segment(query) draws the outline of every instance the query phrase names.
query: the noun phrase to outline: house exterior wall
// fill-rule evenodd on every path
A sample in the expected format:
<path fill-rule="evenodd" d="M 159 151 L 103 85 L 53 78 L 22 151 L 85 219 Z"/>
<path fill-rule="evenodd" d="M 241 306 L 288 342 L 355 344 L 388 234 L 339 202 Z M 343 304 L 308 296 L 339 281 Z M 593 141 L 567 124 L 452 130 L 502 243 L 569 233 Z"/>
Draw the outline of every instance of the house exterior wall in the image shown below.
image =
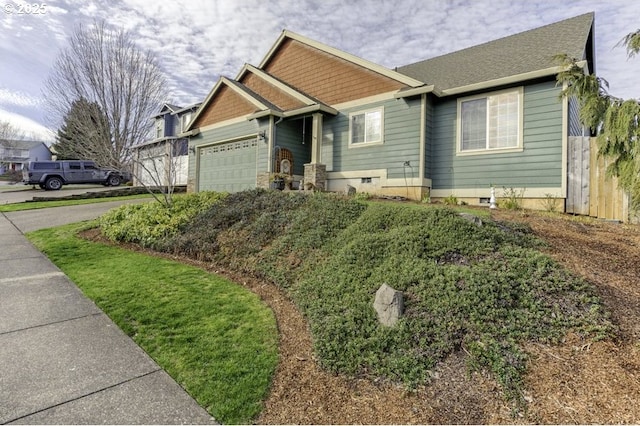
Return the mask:
<path fill-rule="evenodd" d="M 569 98 L 569 136 L 588 136 L 588 134 L 584 134 L 584 127 L 580 121 L 579 112 L 579 101 L 574 97 Z"/>
<path fill-rule="evenodd" d="M 557 188 L 556 195 L 565 195 L 560 193 L 565 177 L 563 173 L 563 141 L 567 138 L 563 133 L 563 105 L 559 97 L 561 88 L 556 87 L 555 82 L 550 81 L 525 86 L 523 106 L 524 121 L 523 136 L 523 151 L 519 152 L 456 156 L 456 128 L 457 100 L 453 98 L 440 102 L 435 105 L 432 125 L 429 132 L 431 143 L 430 175 L 432 180 L 432 192 L 439 196 L 473 194 L 473 190 L 478 190 L 477 196 L 488 196 L 490 185 L 500 188 L 519 188 L 525 190 L 525 197 L 534 193 L 536 188 Z"/>
<path fill-rule="evenodd" d="M 51 152 L 47 146 L 43 143 L 37 145 L 29 150 L 29 157 L 28 161 L 46 161 L 51 160 Z"/>
<path fill-rule="evenodd" d="M 380 194 L 399 195 L 411 198 L 420 199 L 428 189 L 424 180 L 420 178 L 421 156 L 425 154 L 424 135 L 421 131 L 423 115 L 427 113 L 422 106 L 421 96 L 409 98 L 397 99 L 390 97 L 381 101 L 342 108 L 336 117 L 325 117 L 323 124 L 323 146 L 321 162 L 327 165 L 328 189 L 332 191 L 343 191 L 347 185 L 355 187 L 357 191 Z M 354 146 L 349 144 L 349 114 L 383 107 L 383 143 L 377 144 Z"/>
<path fill-rule="evenodd" d="M 403 88 L 403 84 L 374 72 L 294 40 L 289 39 L 285 41 L 264 68 L 267 72 L 303 92 L 316 98 L 329 105 L 333 105 Z"/>
<path fill-rule="evenodd" d="M 326 144 L 331 143 L 333 148 L 330 154 L 328 150 L 324 151 L 322 160 L 325 164 L 325 152 L 332 157 L 327 163 L 331 163 L 332 167 L 327 171 L 347 171 L 388 169 L 388 178 L 404 178 L 405 172 L 403 164 L 408 160 L 413 168 L 414 177 L 418 176 L 420 145 L 420 98 L 410 99 L 392 99 L 381 102 L 357 106 L 342 110 L 336 117 L 324 117 L 323 136 Z M 355 146 L 349 146 L 349 113 L 371 109 L 377 107 L 384 107 L 384 139 L 382 144 L 378 144 Z M 411 169 L 407 169 L 407 176 L 411 177 Z"/>

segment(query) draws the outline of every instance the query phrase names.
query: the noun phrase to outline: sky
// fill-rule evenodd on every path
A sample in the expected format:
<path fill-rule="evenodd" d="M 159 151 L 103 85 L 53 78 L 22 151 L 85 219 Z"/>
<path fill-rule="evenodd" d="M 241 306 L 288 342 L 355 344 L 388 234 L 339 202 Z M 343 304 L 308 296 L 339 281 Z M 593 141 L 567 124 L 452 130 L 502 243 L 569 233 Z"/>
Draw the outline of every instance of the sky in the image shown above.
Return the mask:
<path fill-rule="evenodd" d="M 42 96 L 43 83 L 50 73 L 57 56 L 79 24 L 90 25 L 97 20 L 105 20 L 109 25 L 131 31 L 141 50 L 151 50 L 157 57 L 170 85 L 169 103 L 183 106 L 203 101 L 221 75 L 234 79 L 244 64 L 258 65 L 284 29 L 289 30 L 392 69 L 590 12 L 595 12 L 596 74 L 609 81 L 609 93 L 618 97 L 640 99 L 640 57 L 628 58 L 624 47 L 616 46 L 624 36 L 640 28 L 639 10 L 636 0 L 394 0 L 102 0 L 45 0 L 41 2 L 0 0 L 0 121 L 8 121 L 28 138 L 53 142 L 57 124 L 45 117 Z"/>

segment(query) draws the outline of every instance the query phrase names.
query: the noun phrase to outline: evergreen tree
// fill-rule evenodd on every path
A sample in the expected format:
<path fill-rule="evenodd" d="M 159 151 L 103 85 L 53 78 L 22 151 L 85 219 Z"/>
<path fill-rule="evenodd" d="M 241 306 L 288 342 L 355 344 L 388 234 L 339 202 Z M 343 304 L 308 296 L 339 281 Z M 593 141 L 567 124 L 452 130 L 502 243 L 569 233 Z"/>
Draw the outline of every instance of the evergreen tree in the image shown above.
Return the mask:
<path fill-rule="evenodd" d="M 84 98 L 80 98 L 72 103 L 71 107 L 65 116 L 62 124 L 56 135 L 56 142 L 53 146 L 59 159 L 83 159 L 92 160 L 102 166 L 108 166 L 113 164 L 109 127 L 107 118 L 97 103 L 88 101 Z"/>
<path fill-rule="evenodd" d="M 565 70 L 559 73 L 557 77 L 558 82 L 566 85 L 561 95 L 578 98 L 581 106 L 580 118 L 584 125 L 589 127 L 597 136 L 598 153 L 612 160 L 607 172 L 613 176 L 618 177 L 620 186 L 630 194 L 632 207 L 640 210 L 640 99 L 631 99 L 625 100 L 608 94 L 608 82 L 602 78 L 584 72 L 577 59 L 571 58 L 566 55 L 558 55 L 557 59 L 565 66 Z M 622 39 L 619 45 L 625 45 L 630 58 L 634 56 L 640 52 L 640 29 Z"/>

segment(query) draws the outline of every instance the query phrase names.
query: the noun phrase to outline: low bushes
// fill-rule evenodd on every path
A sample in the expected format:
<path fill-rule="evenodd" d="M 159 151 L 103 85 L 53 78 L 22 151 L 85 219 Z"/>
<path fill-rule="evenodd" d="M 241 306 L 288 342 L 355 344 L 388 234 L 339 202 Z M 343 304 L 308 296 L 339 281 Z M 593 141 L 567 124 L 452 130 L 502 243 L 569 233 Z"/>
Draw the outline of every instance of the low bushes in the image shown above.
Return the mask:
<path fill-rule="evenodd" d="M 536 249 L 540 244 L 524 227 L 486 221 L 480 226 L 462 217 L 453 209 L 410 204 L 364 202 L 327 194 L 304 194 L 253 190 L 231 195 L 203 210 L 187 223 L 173 228 L 148 242 L 156 248 L 224 265 L 269 280 L 287 291 L 307 317 L 314 339 L 315 349 L 322 365 L 331 370 L 347 374 L 379 377 L 413 386 L 426 382 L 434 365 L 456 351 L 469 353 L 469 367 L 492 371 L 508 399 L 522 403 L 522 377 L 527 356 L 520 348 L 525 341 L 556 342 L 571 330 L 588 338 L 602 338 L 610 332 L 610 325 L 599 301 L 588 284 L 570 274 Z M 379 325 L 372 304 L 375 291 L 383 282 L 405 293 L 406 314 L 394 328 Z"/>
<path fill-rule="evenodd" d="M 178 232 L 179 228 L 187 223 L 196 215 L 224 197 L 227 194 L 211 192 L 201 192 L 196 194 L 174 195 L 172 207 L 167 207 L 160 203 L 154 202 L 139 204 L 128 204 L 112 210 L 101 217 L 99 223 L 102 233 L 111 240 L 117 241 L 137 243 L 145 247 L 154 245 Z"/>

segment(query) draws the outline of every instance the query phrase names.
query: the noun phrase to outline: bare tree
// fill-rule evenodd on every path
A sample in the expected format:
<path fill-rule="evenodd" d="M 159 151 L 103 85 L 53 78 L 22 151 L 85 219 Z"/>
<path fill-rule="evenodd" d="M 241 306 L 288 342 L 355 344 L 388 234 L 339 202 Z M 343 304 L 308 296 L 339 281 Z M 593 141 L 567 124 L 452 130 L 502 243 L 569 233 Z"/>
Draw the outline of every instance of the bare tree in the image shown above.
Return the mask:
<path fill-rule="evenodd" d="M 24 133 L 7 121 L 0 121 L 0 170 L 4 171 L 5 165 L 11 162 L 10 160 L 15 157 L 14 151 L 18 146 L 18 142 L 25 139 Z"/>
<path fill-rule="evenodd" d="M 82 119 L 73 121 L 74 130 L 84 141 L 78 144 L 78 156 L 94 160 L 101 166 L 124 170 L 130 170 L 131 147 L 144 141 L 150 130 L 150 118 L 159 104 L 166 98 L 165 78 L 154 55 L 149 51 L 144 52 L 137 47 L 132 34 L 122 29 L 112 30 L 102 21 L 87 27 L 80 24 L 68 40 L 68 46 L 61 51 L 45 84 L 44 96 L 53 127 L 59 127 L 74 108 L 78 111 L 78 102 L 85 102 L 86 106 L 96 105 L 94 109 L 90 106 L 77 115 Z M 94 112 L 99 111 L 98 117 Z"/>
<path fill-rule="evenodd" d="M 180 162 L 185 160 L 177 150 L 176 139 L 165 143 L 153 143 L 143 147 L 138 148 L 132 160 L 135 168 L 134 178 L 138 181 L 137 183 L 147 188 L 154 198 L 165 206 L 170 207 L 173 202 L 173 195 L 177 183 L 179 171 L 182 169 Z"/>

